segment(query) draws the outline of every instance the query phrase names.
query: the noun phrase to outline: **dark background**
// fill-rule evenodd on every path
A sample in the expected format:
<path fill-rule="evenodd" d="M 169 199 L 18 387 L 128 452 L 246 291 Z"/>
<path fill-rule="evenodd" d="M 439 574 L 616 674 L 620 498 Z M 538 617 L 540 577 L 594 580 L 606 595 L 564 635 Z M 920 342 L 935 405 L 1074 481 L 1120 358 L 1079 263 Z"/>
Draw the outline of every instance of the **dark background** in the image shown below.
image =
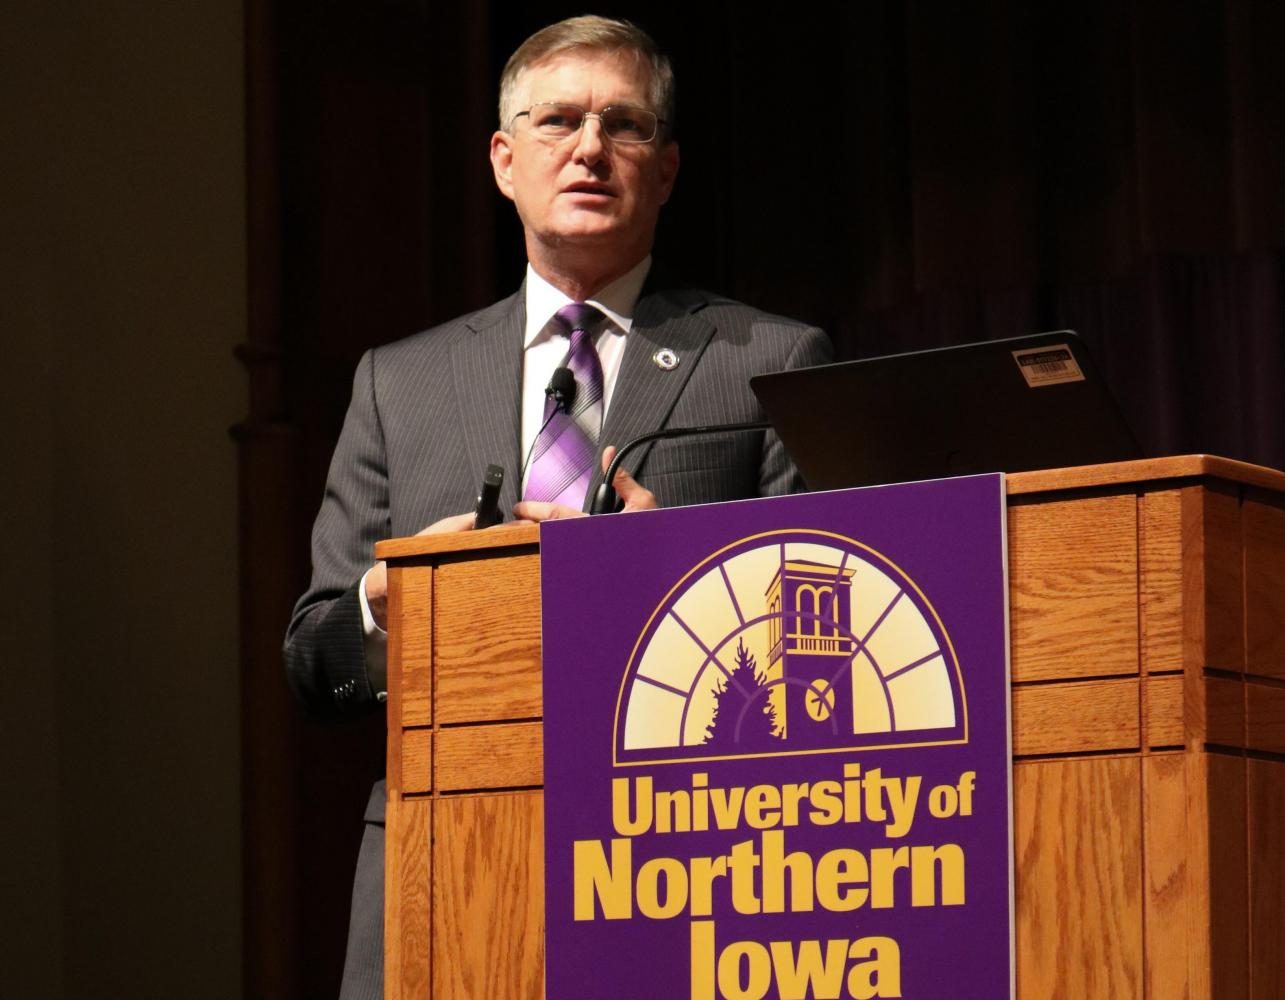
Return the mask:
<path fill-rule="evenodd" d="M 676 131 L 684 162 L 654 255 L 692 282 L 825 327 L 847 358 L 1070 327 L 1083 334 L 1148 454 L 1205 452 L 1285 467 L 1285 199 L 1285 75 L 1279 55 L 1285 8 L 1274 2 L 1091 1 L 1056 5 L 994 0 L 983 3 L 814 3 L 759 16 L 740 3 L 605 5 L 598 12 L 634 18 L 672 55 L 680 85 Z M 316 3 L 284 0 L 265 6 L 250 81 L 250 115 L 263 129 L 251 153 L 252 297 L 251 341 L 274 348 L 272 400 L 251 421 L 275 421 L 290 434 L 289 477 L 274 484 L 294 497 L 282 519 L 295 547 L 282 555 L 303 587 L 306 533 L 360 352 L 508 295 L 520 283 L 524 257 L 516 216 L 494 189 L 485 152 L 495 123 L 496 81 L 506 56 L 535 28 L 578 11 L 559 3 L 437 4 L 407 0 Z M 250 839 L 266 873 L 291 860 L 296 881 L 273 912 L 247 913 L 250 981 L 269 966 L 308 995 L 325 995 L 340 965 L 347 881 L 365 786 L 381 770 L 379 721 L 366 728 L 321 732 L 307 723 L 273 755 L 289 761 L 301 804 L 293 826 L 272 806 L 250 817 Z M 293 919 L 298 950 L 284 955 L 272 930 Z M 250 490 L 272 488 L 280 466 Z"/>

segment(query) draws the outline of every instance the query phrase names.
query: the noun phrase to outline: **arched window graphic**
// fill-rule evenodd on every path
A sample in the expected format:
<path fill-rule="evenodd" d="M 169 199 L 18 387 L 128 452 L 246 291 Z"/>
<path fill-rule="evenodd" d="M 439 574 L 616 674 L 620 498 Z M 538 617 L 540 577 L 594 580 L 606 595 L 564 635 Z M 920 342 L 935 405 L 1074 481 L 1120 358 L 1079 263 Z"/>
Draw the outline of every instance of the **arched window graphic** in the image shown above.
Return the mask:
<path fill-rule="evenodd" d="M 799 613 L 795 619 L 796 625 L 794 632 L 795 637 L 813 636 L 820 635 L 819 606 L 819 595 L 818 588 L 805 584 L 799 584 L 795 594 L 795 611 Z"/>
<path fill-rule="evenodd" d="M 835 590 L 833 586 L 827 585 L 818 588 L 818 634 L 833 637 L 838 637 L 840 633 L 838 620 Z"/>
<path fill-rule="evenodd" d="M 656 608 L 635 645 L 623 682 L 615 722 L 616 760 L 622 764 L 761 753 L 786 753 L 966 742 L 968 721 L 962 678 L 950 639 L 927 597 L 895 564 L 860 542 L 825 531 L 800 529 L 752 535 L 709 556 L 678 581 Z M 737 727 L 754 713 L 772 715 L 778 728 L 770 746 L 741 744 Z M 738 649 L 754 661 L 752 669 L 738 670 Z M 727 726 L 734 737 L 728 750 Z"/>

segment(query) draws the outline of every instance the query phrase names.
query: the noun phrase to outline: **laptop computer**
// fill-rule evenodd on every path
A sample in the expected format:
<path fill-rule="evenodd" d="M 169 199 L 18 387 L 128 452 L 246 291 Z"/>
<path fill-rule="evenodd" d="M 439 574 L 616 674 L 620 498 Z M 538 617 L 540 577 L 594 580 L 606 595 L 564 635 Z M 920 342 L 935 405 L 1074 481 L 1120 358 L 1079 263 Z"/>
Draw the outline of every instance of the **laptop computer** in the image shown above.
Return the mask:
<path fill-rule="evenodd" d="M 1076 333 L 1066 330 L 826 365 L 757 376 L 750 383 L 812 491 L 1001 471 L 1013 472 L 1141 458 L 1142 451 Z"/>

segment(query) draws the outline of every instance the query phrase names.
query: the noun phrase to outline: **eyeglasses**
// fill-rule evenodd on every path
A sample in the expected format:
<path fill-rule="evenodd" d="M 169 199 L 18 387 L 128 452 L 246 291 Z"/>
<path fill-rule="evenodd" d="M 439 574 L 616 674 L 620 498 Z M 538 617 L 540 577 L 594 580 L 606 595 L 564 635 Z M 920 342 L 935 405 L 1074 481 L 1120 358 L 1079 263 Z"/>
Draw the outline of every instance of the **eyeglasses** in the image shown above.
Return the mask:
<path fill-rule="evenodd" d="M 658 125 L 664 121 L 651 111 L 627 106 L 607 107 L 598 113 L 589 112 L 577 105 L 557 103 L 538 103 L 514 116 L 513 124 L 523 116 L 528 117 L 533 131 L 537 137 L 552 140 L 561 140 L 574 134 L 581 128 L 586 118 L 598 118 L 604 136 L 617 143 L 648 143 L 656 137 Z"/>

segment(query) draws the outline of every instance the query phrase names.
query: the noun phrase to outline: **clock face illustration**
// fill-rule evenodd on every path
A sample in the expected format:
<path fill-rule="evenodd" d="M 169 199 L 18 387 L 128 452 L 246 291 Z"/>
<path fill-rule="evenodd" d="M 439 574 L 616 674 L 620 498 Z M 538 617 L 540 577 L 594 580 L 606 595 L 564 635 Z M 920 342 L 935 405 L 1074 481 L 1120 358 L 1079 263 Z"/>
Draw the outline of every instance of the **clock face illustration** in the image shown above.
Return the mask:
<path fill-rule="evenodd" d="M 683 576 L 659 603 L 636 642 L 622 684 L 616 715 L 615 752 L 617 764 L 967 742 L 966 702 L 961 673 L 950 639 L 924 592 L 890 560 L 855 539 L 820 530 L 798 529 L 748 536 L 712 554 Z"/>

